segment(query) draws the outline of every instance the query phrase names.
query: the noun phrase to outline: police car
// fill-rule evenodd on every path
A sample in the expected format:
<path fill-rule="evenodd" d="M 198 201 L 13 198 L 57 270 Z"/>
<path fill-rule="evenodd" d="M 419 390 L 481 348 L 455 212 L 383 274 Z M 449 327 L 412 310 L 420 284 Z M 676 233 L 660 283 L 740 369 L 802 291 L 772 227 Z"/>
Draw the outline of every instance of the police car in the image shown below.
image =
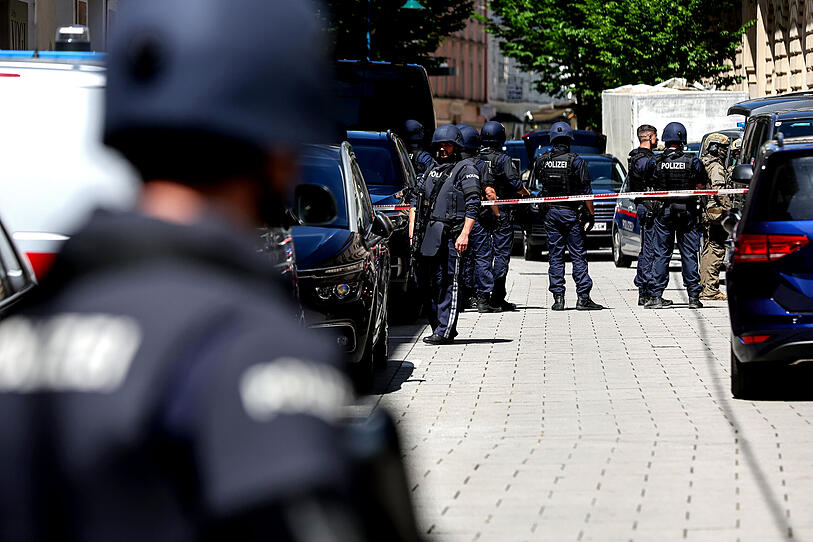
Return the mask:
<path fill-rule="evenodd" d="M 105 81 L 104 55 L 78 52 L 39 52 L 37 57 L 32 51 L 0 51 L 0 100 L 2 107 L 3 129 L 0 133 L 0 145 L 3 149 L 0 180 L 0 213 L 14 239 L 39 277 L 45 273 L 63 242 L 83 223 L 94 208 L 101 206 L 128 207 L 134 200 L 138 184 L 136 174 L 123 159 L 101 143 L 101 127 Z"/>

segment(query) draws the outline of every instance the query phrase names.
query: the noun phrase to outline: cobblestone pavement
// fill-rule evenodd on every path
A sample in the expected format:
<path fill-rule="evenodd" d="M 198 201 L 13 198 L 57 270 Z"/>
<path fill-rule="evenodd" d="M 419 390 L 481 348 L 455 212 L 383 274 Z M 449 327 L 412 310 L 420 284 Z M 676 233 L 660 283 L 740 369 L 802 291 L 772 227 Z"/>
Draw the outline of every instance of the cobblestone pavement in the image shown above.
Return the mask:
<path fill-rule="evenodd" d="M 612 308 L 601 312 L 551 312 L 552 297 L 547 290 L 547 263 L 512 259 L 508 298 L 521 306 L 518 312 L 482 315 L 470 312 L 461 315 L 459 344 L 439 347 L 426 346 L 419 339 L 428 331 L 422 326 L 392 327 L 389 370 L 379 376 L 379 403 L 388 406 L 398 418 L 417 509 L 425 531 L 433 541 L 614 540 L 813 540 L 813 403 L 805 401 L 737 401 L 730 397 L 728 316 L 725 302 L 709 302 L 703 310 L 690 311 L 678 272 L 673 272 L 667 297 L 676 301 L 676 309 L 655 311 L 639 308 L 632 284 L 634 269 L 617 269 L 608 261 L 590 262 L 594 300 Z M 576 305 L 573 285 L 568 276 L 568 307 Z"/>

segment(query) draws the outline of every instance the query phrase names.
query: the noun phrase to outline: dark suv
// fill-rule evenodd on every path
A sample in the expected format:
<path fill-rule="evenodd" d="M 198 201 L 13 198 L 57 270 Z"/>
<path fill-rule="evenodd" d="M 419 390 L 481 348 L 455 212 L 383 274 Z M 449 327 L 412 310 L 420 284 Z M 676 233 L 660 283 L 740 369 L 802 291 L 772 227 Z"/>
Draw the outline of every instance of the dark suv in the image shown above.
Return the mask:
<path fill-rule="evenodd" d="M 763 148 L 756 161 L 754 176 L 742 216 L 734 231 L 734 251 L 727 269 L 727 281 L 731 327 L 731 386 L 734 397 L 748 397 L 759 391 L 766 371 L 813 362 L 813 244 L 813 137 L 771 142 Z"/>
<path fill-rule="evenodd" d="M 392 224 L 387 217 L 375 213 L 361 172 L 351 146 L 345 142 L 341 147 L 327 146 L 310 146 L 302 153 L 300 181 L 295 188 L 297 193 L 307 190 L 329 191 L 335 202 L 335 212 L 329 213 L 330 219 L 313 220 L 314 206 L 307 203 L 309 198 L 302 198 L 306 203 L 295 208 L 294 214 L 300 225 L 292 227 L 300 296 L 305 312 L 306 323 L 315 328 L 323 328 L 333 332 L 338 344 L 346 352 L 355 381 L 362 392 L 370 389 L 375 368 L 386 365 L 388 332 L 386 316 L 387 312 L 390 260 L 387 241 L 392 231 Z"/>
<path fill-rule="evenodd" d="M 416 175 L 405 146 L 399 137 L 391 132 L 376 132 L 352 131 L 348 134 L 348 142 L 352 145 L 355 155 L 364 177 L 373 205 L 384 205 L 408 203 L 417 183 Z M 391 257 L 391 283 L 390 294 L 395 297 L 393 301 L 399 315 L 408 316 L 417 316 L 420 307 L 415 307 L 416 303 L 421 297 L 413 294 L 414 281 L 411 280 L 410 257 L 410 248 L 408 236 L 408 221 L 409 215 L 407 211 L 383 211 L 393 221 L 394 229 L 389 242 Z"/>

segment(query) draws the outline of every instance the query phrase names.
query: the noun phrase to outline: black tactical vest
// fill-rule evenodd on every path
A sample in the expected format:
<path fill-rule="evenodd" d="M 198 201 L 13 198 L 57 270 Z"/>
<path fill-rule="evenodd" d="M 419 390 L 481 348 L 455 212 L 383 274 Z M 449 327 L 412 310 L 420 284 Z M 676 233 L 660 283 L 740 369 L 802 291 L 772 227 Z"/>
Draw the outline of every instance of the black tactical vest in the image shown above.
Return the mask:
<path fill-rule="evenodd" d="M 446 224 L 453 225 L 462 223 L 465 218 L 465 199 L 463 191 L 456 186 L 456 178 L 464 166 L 470 165 L 470 161 L 461 161 L 454 165 L 446 164 L 434 168 L 427 174 L 424 191 L 429 201 L 429 216 L 431 220 L 442 222 Z"/>
<path fill-rule="evenodd" d="M 650 158 L 654 156 L 654 153 L 649 149 L 639 147 L 630 152 L 628 161 L 629 183 L 629 191 L 634 192 L 643 192 L 647 190 L 647 185 L 643 170 L 638 169 L 636 166 L 643 158 Z"/>
<path fill-rule="evenodd" d="M 674 152 L 665 152 L 656 158 L 655 179 L 655 188 L 659 190 L 690 190 L 695 188 L 695 173 L 692 167 L 693 157 L 680 151 Z"/>
<path fill-rule="evenodd" d="M 572 153 L 564 153 L 553 151 L 548 151 L 539 157 L 537 161 L 537 178 L 542 188 L 543 197 L 553 197 L 575 195 L 579 182 L 573 163 L 577 155 Z"/>

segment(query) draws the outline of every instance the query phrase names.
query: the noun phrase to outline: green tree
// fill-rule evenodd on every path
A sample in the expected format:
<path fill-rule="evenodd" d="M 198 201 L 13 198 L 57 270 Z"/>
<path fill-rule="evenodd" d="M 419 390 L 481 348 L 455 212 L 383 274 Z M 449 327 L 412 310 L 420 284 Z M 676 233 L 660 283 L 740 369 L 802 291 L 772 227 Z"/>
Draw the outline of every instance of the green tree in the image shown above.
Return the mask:
<path fill-rule="evenodd" d="M 599 126 L 601 91 L 627 84 L 655 84 L 673 77 L 683 77 L 690 81 L 709 80 L 718 85 L 729 85 L 738 79 L 732 73 L 733 59 L 741 43 L 741 37 L 748 25 L 741 25 L 741 2 L 737 0 L 681 0 L 642 2 L 638 0 L 581 0 L 574 2 L 555 0 L 491 0 L 490 5 L 493 16 L 486 21 L 490 32 L 500 39 L 503 53 L 517 60 L 525 71 L 538 73 L 537 88 L 558 98 L 571 93 L 577 99 L 577 114 L 581 125 Z"/>
<path fill-rule="evenodd" d="M 333 37 L 336 58 L 358 59 L 367 57 L 367 30 L 368 8 L 371 34 L 371 59 L 405 63 L 417 63 L 428 67 L 440 64 L 443 59 L 431 56 L 438 48 L 443 38 L 463 29 L 473 12 L 474 0 L 419 0 L 426 9 L 420 10 L 401 9 L 406 0 L 368 0 L 345 0 L 326 0 L 327 12 L 325 16 Z"/>

